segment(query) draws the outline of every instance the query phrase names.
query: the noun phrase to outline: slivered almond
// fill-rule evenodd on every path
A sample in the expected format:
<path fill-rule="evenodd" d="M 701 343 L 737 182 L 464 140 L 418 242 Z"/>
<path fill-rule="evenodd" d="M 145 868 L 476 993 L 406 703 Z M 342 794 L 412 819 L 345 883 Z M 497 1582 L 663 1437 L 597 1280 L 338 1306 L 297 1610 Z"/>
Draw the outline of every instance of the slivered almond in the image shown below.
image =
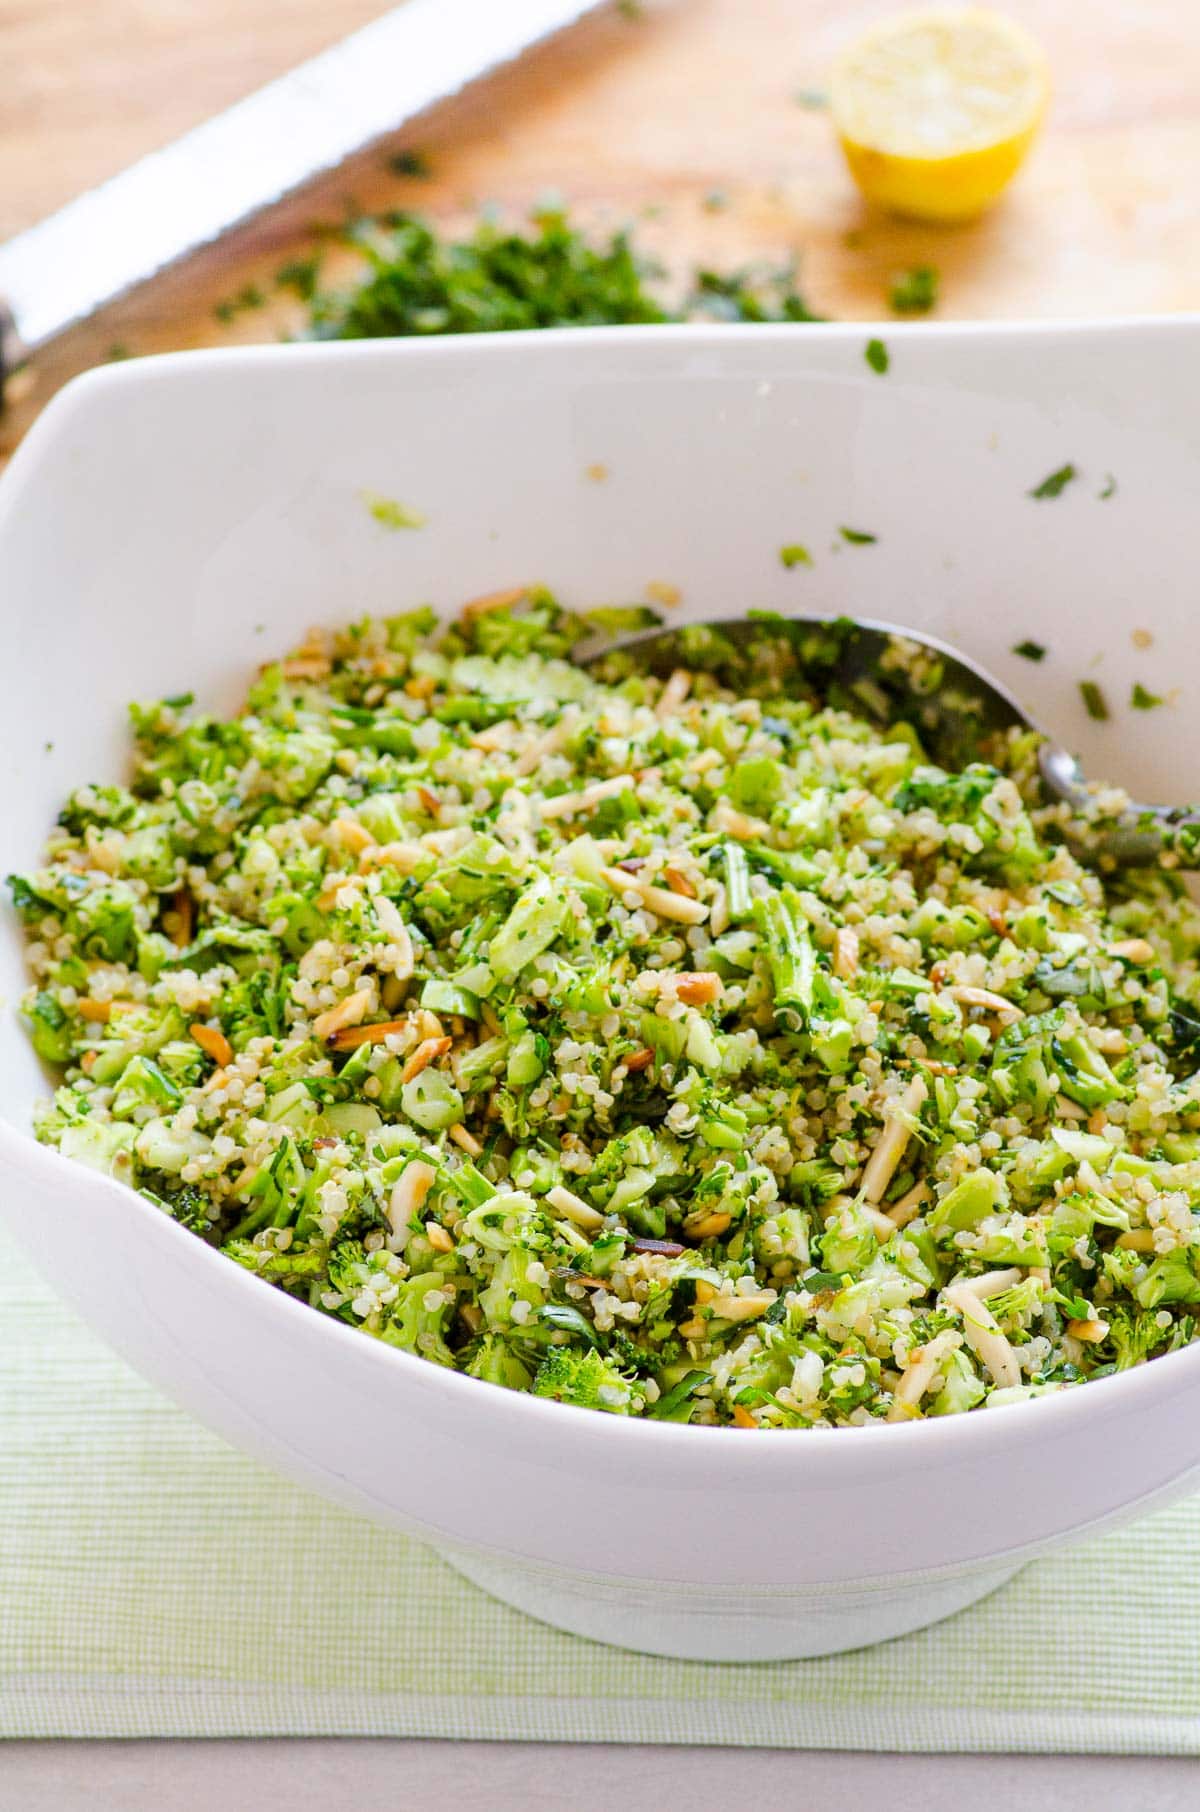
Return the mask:
<path fill-rule="evenodd" d="M 459 1302 L 458 1313 L 470 1332 L 477 1335 L 484 1326 L 484 1317 L 483 1313 L 476 1304 Z"/>
<path fill-rule="evenodd" d="M 740 1404 L 734 1404 L 731 1413 L 734 1424 L 741 1429 L 757 1429 L 759 1425 L 753 1415 Z"/>
<path fill-rule="evenodd" d="M 665 608 L 672 608 L 680 603 L 683 594 L 678 586 L 669 582 L 653 580 L 646 583 L 644 588 L 645 596 L 652 601 L 662 604 Z"/>
<path fill-rule="evenodd" d="M 426 1008 L 419 1008 L 415 1016 L 415 1029 L 420 1040 L 439 1039 L 445 1035 L 445 1029 L 438 1015 Z"/>
<path fill-rule="evenodd" d="M 724 1211 L 714 1211 L 696 1220 L 689 1219 L 685 1224 L 685 1232 L 693 1239 L 704 1239 L 718 1237 L 726 1231 L 731 1224 L 732 1216 Z"/>
<path fill-rule="evenodd" d="M 1018 1019 L 1024 1017 L 1024 1010 L 1008 999 L 987 989 L 961 984 L 955 984 L 944 991 L 961 1005 L 1003 1015 Z"/>
<path fill-rule="evenodd" d="M 439 818 L 441 811 L 441 802 L 433 792 L 423 785 L 417 784 L 415 790 L 426 812 L 434 818 Z"/>
<path fill-rule="evenodd" d="M 418 699 L 424 699 L 429 697 L 437 690 L 437 680 L 433 675 L 425 674 L 411 677 L 405 683 L 403 689 L 407 696 Z"/>
<path fill-rule="evenodd" d="M 1120 1234 L 1115 1243 L 1117 1247 L 1128 1250 L 1147 1252 L 1155 1252 L 1153 1232 L 1149 1229 L 1134 1229 Z"/>
<path fill-rule="evenodd" d="M 331 662 L 323 656 L 298 656 L 282 661 L 281 670 L 284 677 L 290 680 L 320 680 L 328 677 L 332 670 Z"/>
<path fill-rule="evenodd" d="M 753 1295 L 719 1295 L 709 1305 L 714 1318 L 736 1322 L 758 1318 L 772 1307 L 776 1299 L 775 1292 L 761 1292 Z"/>
<path fill-rule="evenodd" d="M 528 586 L 517 586 L 480 595 L 469 600 L 461 607 L 460 615 L 468 619 L 512 606 L 524 600 L 528 595 Z"/>
<path fill-rule="evenodd" d="M 355 819 L 344 817 L 338 817 L 332 821 L 330 829 L 341 846 L 354 854 L 359 854 L 374 844 L 375 840 L 367 829 Z"/>
<path fill-rule="evenodd" d="M 460 1122 L 449 1129 L 449 1138 L 472 1158 L 478 1158 L 482 1153 L 484 1148 L 480 1141 Z"/>
<path fill-rule="evenodd" d="M 686 874 L 672 866 L 667 866 L 664 871 L 664 877 L 670 890 L 691 899 L 697 899 L 697 890 Z"/>
<path fill-rule="evenodd" d="M 428 1038 L 422 1041 L 409 1056 L 403 1065 L 400 1076 L 401 1083 L 406 1083 L 414 1078 L 451 1049 L 453 1041 L 449 1036 L 438 1038 Z"/>
<path fill-rule="evenodd" d="M 110 1018 L 113 1008 L 112 1002 L 107 1000 L 98 1000 L 90 998 L 83 998 L 78 1001 L 77 1008 L 80 1017 L 87 1021 L 95 1023 L 106 1023 Z"/>
<path fill-rule="evenodd" d="M 184 889 L 179 889 L 173 896 L 172 907 L 176 917 L 176 926 L 171 938 L 176 947 L 182 949 L 191 941 L 194 919 L 194 910 L 191 895 Z"/>
<path fill-rule="evenodd" d="M 625 791 L 634 784 L 631 775 L 619 775 L 590 785 L 576 791 L 557 795 L 541 801 L 537 808 L 542 821 L 574 816 L 586 812 L 609 798 Z"/>
<path fill-rule="evenodd" d="M 666 682 L 655 707 L 655 715 L 661 721 L 671 717 L 686 700 L 692 684 L 692 676 L 687 670 L 681 668 L 674 670 Z"/>
<path fill-rule="evenodd" d="M 86 1073 L 90 1073 L 98 1058 L 100 1052 L 95 1048 L 89 1048 L 83 1052 L 80 1061 L 80 1068 Z"/>
<path fill-rule="evenodd" d="M 546 1193 L 545 1201 L 553 1208 L 583 1230 L 592 1232 L 604 1225 L 604 1215 L 562 1185 L 557 1185 Z"/>
<path fill-rule="evenodd" d="M 691 900 L 650 883 L 639 876 L 617 868 L 607 867 L 601 871 L 605 882 L 620 896 L 630 893 L 637 895 L 643 904 L 657 916 L 690 925 L 701 924 L 708 914 L 707 906 L 696 900 Z"/>
<path fill-rule="evenodd" d="M 453 1252 L 455 1248 L 454 1241 L 449 1232 L 436 1222 L 430 1221 L 425 1224 L 425 1233 L 431 1247 L 442 1254 Z"/>
<path fill-rule="evenodd" d="M 837 929 L 834 936 L 832 965 L 835 975 L 843 979 L 852 979 L 858 972 L 860 947 L 857 933 L 851 926 L 844 926 Z"/>
<path fill-rule="evenodd" d="M 387 1217 L 393 1230 L 388 1242 L 390 1250 L 397 1251 L 408 1238 L 410 1221 L 422 1206 L 437 1176 L 437 1171 L 424 1160 L 411 1160 L 390 1191 L 387 1208 Z"/>
<path fill-rule="evenodd" d="M 711 1004 L 720 998 L 723 992 L 723 983 L 718 975 L 708 972 L 686 972 L 676 977 L 675 990 L 678 999 L 692 1006 Z"/>
<path fill-rule="evenodd" d="M 860 1191 L 868 1203 L 877 1204 L 895 1173 L 911 1136 L 908 1127 L 894 1113 L 887 1116 L 884 1128 L 864 1169 Z M 903 1094 L 894 1105 L 905 1115 L 915 1115 L 925 1101 L 927 1090 L 923 1077 L 918 1075 L 911 1080 Z"/>
<path fill-rule="evenodd" d="M 1117 941 L 1106 946 L 1107 954 L 1138 966 L 1144 966 L 1155 960 L 1156 953 L 1153 945 L 1145 938 L 1135 937 Z"/>
<path fill-rule="evenodd" d="M 693 1318 L 688 1321 L 678 1324 L 678 1332 L 686 1340 L 702 1340 L 706 1338 L 707 1332 L 707 1324 L 699 1318 Z"/>
<path fill-rule="evenodd" d="M 880 1242 L 885 1243 L 896 1232 L 896 1226 L 889 1216 L 880 1209 L 864 1204 L 863 1212 L 873 1227 Z"/>
<path fill-rule="evenodd" d="M 1013 1287 L 1021 1281 L 1022 1273 L 1017 1267 L 1007 1267 L 961 1280 L 960 1287 L 971 1292 L 981 1300 L 986 1300 Z"/>
<path fill-rule="evenodd" d="M 352 992 L 316 1018 L 313 1023 L 313 1034 L 321 1041 L 329 1040 L 345 1029 L 358 1026 L 364 1018 L 372 1000 L 372 991 L 367 987 Z"/>
<path fill-rule="evenodd" d="M 362 851 L 359 862 L 360 871 L 364 872 L 376 867 L 389 867 L 404 875 L 411 874 L 426 859 L 427 853 L 419 843 L 396 841 L 383 845 L 371 845 Z"/>
<path fill-rule="evenodd" d="M 1097 1317 L 1067 1322 L 1067 1333 L 1085 1343 L 1100 1343 L 1109 1332 L 1109 1324 Z"/>
<path fill-rule="evenodd" d="M 654 1059 L 654 1050 L 650 1047 L 645 1047 L 640 1050 L 632 1053 L 621 1060 L 627 1072 L 632 1073 L 639 1073 L 649 1067 Z"/>
<path fill-rule="evenodd" d="M 220 1067 L 225 1067 L 233 1061 L 234 1053 L 230 1043 L 221 1031 L 200 1023 L 190 1025 L 190 1035 L 205 1053 Z"/>
<path fill-rule="evenodd" d="M 919 1214 L 924 1203 L 930 1197 L 927 1183 L 919 1182 L 888 1209 L 884 1211 L 895 1228 L 902 1228 L 911 1222 Z"/>
<path fill-rule="evenodd" d="M 959 1343 L 959 1336 L 952 1330 L 945 1330 L 921 1347 L 914 1349 L 909 1355 L 903 1372 L 893 1394 L 893 1402 L 887 1417 L 889 1423 L 912 1419 L 920 1414 L 919 1403 L 935 1376 L 941 1362 Z"/>
<path fill-rule="evenodd" d="M 1021 1373 L 1016 1354 L 984 1301 L 964 1283 L 949 1286 L 944 1293 L 945 1301 L 962 1316 L 964 1337 L 981 1362 L 988 1368 L 996 1385 L 1002 1388 L 1018 1386 L 1021 1382 Z"/>
<path fill-rule="evenodd" d="M 763 820 L 741 812 L 723 799 L 718 801 L 711 815 L 714 829 L 742 841 L 756 841 L 768 835 L 771 827 Z"/>

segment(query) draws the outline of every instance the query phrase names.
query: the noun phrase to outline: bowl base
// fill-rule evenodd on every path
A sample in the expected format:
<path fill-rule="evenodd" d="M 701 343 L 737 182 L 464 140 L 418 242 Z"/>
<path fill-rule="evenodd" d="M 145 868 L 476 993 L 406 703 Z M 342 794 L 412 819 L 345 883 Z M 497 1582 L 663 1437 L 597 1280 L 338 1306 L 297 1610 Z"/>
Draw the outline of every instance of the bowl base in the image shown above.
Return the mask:
<path fill-rule="evenodd" d="M 448 1564 L 492 1596 L 554 1628 L 613 1646 L 673 1659 L 733 1662 L 767 1662 L 820 1657 L 886 1641 L 940 1621 L 983 1598 L 1013 1578 L 1025 1561 L 1010 1561 L 953 1574 L 850 1586 L 784 1590 L 769 1594 L 751 1590 L 718 1592 L 691 1585 L 654 1585 L 567 1573 L 474 1552 L 440 1549 Z"/>

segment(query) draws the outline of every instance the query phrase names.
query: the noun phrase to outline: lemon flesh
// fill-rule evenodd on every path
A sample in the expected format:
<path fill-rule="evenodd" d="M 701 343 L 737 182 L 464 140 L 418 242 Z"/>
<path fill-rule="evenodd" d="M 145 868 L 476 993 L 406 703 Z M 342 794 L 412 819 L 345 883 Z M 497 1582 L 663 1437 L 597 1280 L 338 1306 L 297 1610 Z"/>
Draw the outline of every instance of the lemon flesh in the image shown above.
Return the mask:
<path fill-rule="evenodd" d="M 834 122 L 852 175 L 866 199 L 892 212 L 919 219 L 950 222 L 972 218 L 994 203 L 1020 167 L 1044 115 L 1049 85 L 1046 61 L 1038 45 L 1014 23 L 988 11 L 976 9 L 905 15 L 869 33 L 844 54 L 833 72 L 830 98 Z"/>

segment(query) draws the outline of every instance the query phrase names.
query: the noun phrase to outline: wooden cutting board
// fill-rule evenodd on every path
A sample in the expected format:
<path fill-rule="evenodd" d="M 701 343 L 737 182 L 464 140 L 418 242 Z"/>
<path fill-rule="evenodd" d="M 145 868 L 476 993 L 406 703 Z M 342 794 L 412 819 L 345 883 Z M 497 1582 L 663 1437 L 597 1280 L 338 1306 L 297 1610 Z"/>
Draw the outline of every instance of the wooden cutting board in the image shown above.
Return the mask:
<path fill-rule="evenodd" d="M 918 263 L 934 263 L 941 276 L 940 318 L 1104 315 L 1200 308 L 1200 4 L 1184 0 L 1007 0 L 1007 10 L 1042 38 L 1054 66 L 1056 97 L 1046 131 L 1019 182 L 996 212 L 972 227 L 933 230 L 871 216 L 849 183 L 825 113 L 812 104 L 838 47 L 895 6 L 866 0 L 649 0 L 605 11 L 233 237 L 125 299 L 45 352 L 17 381 L 18 395 L 0 421 L 0 458 L 10 452 L 38 409 L 70 375 L 110 356 L 278 337 L 299 323 L 296 307 L 272 288 L 280 264 L 310 249 L 313 223 L 341 219 L 349 208 L 415 207 L 457 226 L 487 202 L 520 214 L 550 188 L 562 194 L 580 219 L 606 226 L 632 222 L 639 242 L 681 271 L 697 261 L 798 258 L 811 306 L 835 318 L 885 317 L 890 274 Z M 11 233 L 386 9 L 368 0 L 60 0 L 38 7 L 0 0 L 0 236 Z M 415 145 L 429 156 L 429 179 L 398 178 L 387 166 L 387 151 Z M 250 283 L 271 299 L 222 326 L 213 310 Z"/>

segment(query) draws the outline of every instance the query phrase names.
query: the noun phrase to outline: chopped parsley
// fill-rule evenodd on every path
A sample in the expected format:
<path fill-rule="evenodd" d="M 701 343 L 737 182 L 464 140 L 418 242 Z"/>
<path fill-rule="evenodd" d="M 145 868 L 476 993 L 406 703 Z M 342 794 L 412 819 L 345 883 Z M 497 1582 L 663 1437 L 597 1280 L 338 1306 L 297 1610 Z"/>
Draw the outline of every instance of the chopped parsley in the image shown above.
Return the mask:
<path fill-rule="evenodd" d="M 1073 463 L 1067 463 L 1050 474 L 1026 494 L 1036 500 L 1052 499 L 1060 496 L 1067 486 L 1078 478 L 1079 474 Z"/>
<path fill-rule="evenodd" d="M 802 88 L 795 91 L 793 97 L 796 105 L 807 110 L 815 111 L 827 109 L 829 99 L 827 91 L 814 88 Z"/>
<path fill-rule="evenodd" d="M 335 237 L 360 255 L 365 265 L 356 282 L 342 291 L 321 291 L 314 263 L 289 284 L 307 304 L 307 336 L 320 339 L 360 339 L 612 324 L 655 324 L 696 318 L 735 322 L 809 322 L 818 320 L 797 286 L 795 268 L 693 271 L 687 298 L 677 307 L 662 294 L 665 272 L 638 252 L 626 231 L 593 240 L 578 231 L 560 205 L 541 207 L 524 226 L 507 227 L 486 217 L 461 239 L 444 238 L 428 221 L 401 211 L 355 221 Z"/>
<path fill-rule="evenodd" d="M 364 493 L 364 500 L 373 519 L 389 530 L 418 529 L 425 526 L 427 519 L 423 514 L 404 505 L 399 501 L 370 493 Z"/>
<path fill-rule="evenodd" d="M 1115 494 L 1118 488 L 1117 481 L 1110 472 L 1106 477 L 1104 485 L 1097 494 L 1098 500 L 1107 500 Z"/>
<path fill-rule="evenodd" d="M 213 313 L 218 322 L 227 325 L 242 313 L 263 308 L 266 299 L 261 290 L 253 283 L 248 283 L 233 296 L 216 304 Z"/>
<path fill-rule="evenodd" d="M 1079 690 L 1089 717 L 1096 721 L 1107 721 L 1110 716 L 1109 708 L 1105 697 L 1099 685 L 1091 680 L 1079 681 Z"/>
<path fill-rule="evenodd" d="M 813 560 L 808 548 L 800 543 L 786 544 L 779 549 L 779 556 L 781 563 L 785 568 L 790 569 L 799 565 L 806 566 L 813 566 Z"/>
<path fill-rule="evenodd" d="M 1130 702 L 1132 708 L 1140 710 L 1150 710 L 1163 705 L 1165 701 L 1163 697 L 1152 693 L 1138 681 L 1132 687 Z"/>
<path fill-rule="evenodd" d="M 1024 640 L 1013 646 L 1012 653 L 1033 662 L 1040 662 L 1045 658 L 1047 651 L 1046 647 L 1032 640 Z"/>
<path fill-rule="evenodd" d="M 865 361 L 871 369 L 878 374 L 883 375 L 888 371 L 890 361 L 888 351 L 884 342 L 877 338 L 872 338 L 867 343 L 864 353 Z"/>
<path fill-rule="evenodd" d="M 310 302 L 316 294 L 320 267 L 319 259 L 314 256 L 289 260 L 276 271 L 274 282 L 277 288 L 290 291 L 303 301 Z"/>
<path fill-rule="evenodd" d="M 926 265 L 915 267 L 893 279 L 889 292 L 889 305 L 896 314 L 915 314 L 926 313 L 933 309 L 938 299 L 939 277 L 936 268 Z"/>
<path fill-rule="evenodd" d="M 838 532 L 845 542 L 852 545 L 865 545 L 876 544 L 878 537 L 874 534 L 844 526 L 840 526 Z"/>

